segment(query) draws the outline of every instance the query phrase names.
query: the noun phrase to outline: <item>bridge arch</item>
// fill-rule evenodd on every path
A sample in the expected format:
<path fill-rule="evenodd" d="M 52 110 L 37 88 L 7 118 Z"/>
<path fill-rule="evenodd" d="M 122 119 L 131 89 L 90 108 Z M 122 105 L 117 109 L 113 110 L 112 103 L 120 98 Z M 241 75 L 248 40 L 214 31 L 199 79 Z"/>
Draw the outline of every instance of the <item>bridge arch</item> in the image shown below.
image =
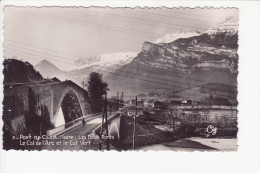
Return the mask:
<path fill-rule="evenodd" d="M 65 116 L 63 111 L 62 108 L 62 104 L 67 95 L 70 94 L 75 95 L 80 106 L 80 110 L 83 116 L 84 116 L 84 111 L 82 110 L 84 110 L 81 99 L 80 98 L 79 94 L 77 90 L 70 86 L 67 86 L 63 91 L 60 97 L 56 108 L 54 117 L 54 121 L 53 123 L 55 127 L 59 126 L 60 125 L 56 125 L 57 121 L 59 117 L 58 117 L 61 112 L 59 111 L 62 111 L 63 116 Z M 64 117 L 63 117 L 64 119 L 66 118 Z"/>
<path fill-rule="evenodd" d="M 117 139 L 119 140 L 120 139 L 120 135 L 118 126 L 116 122 L 115 121 L 109 126 L 108 133 L 110 135 L 112 135 L 116 133 L 117 135 Z"/>

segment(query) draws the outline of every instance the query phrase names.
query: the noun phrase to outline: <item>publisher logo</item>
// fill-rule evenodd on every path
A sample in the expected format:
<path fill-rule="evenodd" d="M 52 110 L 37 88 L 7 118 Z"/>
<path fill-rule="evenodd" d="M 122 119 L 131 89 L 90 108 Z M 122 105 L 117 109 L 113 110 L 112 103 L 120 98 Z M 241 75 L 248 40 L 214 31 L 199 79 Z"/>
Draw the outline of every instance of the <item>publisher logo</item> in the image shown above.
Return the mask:
<path fill-rule="evenodd" d="M 206 129 L 207 133 L 214 135 L 216 135 L 217 131 L 217 127 L 212 126 L 214 125 L 209 125 Z"/>

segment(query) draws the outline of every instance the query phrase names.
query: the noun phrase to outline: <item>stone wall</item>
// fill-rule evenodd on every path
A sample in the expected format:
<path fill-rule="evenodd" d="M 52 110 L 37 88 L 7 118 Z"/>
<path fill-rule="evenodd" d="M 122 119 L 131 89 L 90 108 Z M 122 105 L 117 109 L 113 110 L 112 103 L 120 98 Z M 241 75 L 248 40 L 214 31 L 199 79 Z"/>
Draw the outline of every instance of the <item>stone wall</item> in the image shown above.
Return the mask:
<path fill-rule="evenodd" d="M 40 121 L 43 121 L 46 125 L 50 127 L 54 124 L 57 112 L 61 106 L 64 97 L 67 93 L 72 91 L 78 98 L 82 111 L 83 115 L 91 114 L 89 99 L 87 91 L 83 89 L 74 83 L 70 81 L 66 81 L 64 82 L 51 83 L 43 84 L 18 84 L 8 85 L 4 86 L 3 116 L 4 123 L 10 127 L 15 131 L 21 124 L 15 122 L 21 122 L 19 116 L 23 115 L 24 119 L 32 119 L 33 117 Z M 25 124 L 26 127 L 26 121 Z"/>

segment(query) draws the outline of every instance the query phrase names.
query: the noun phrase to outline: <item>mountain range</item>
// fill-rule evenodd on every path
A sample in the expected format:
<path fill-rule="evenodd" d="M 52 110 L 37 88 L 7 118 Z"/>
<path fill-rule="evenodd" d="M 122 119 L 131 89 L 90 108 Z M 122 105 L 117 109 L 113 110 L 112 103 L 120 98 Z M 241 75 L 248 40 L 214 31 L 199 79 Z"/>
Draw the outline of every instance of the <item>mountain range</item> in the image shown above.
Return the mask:
<path fill-rule="evenodd" d="M 101 73 L 105 76 L 108 72 L 108 68 L 110 72 L 111 71 L 115 70 L 121 67 L 126 64 L 130 63 L 133 59 L 133 58 L 137 56 L 137 53 L 131 52 L 117 52 L 119 53 L 105 54 L 98 56 L 91 57 L 90 59 L 78 59 L 74 66 L 70 69 L 67 71 L 62 70 L 57 67 L 50 62 L 46 60 L 43 60 L 34 66 L 36 70 L 40 72 L 45 78 L 51 78 L 56 77 L 61 80 L 71 80 L 78 84 L 79 85 L 81 85 L 82 81 L 87 81 L 88 75 L 93 71 L 95 71 Z"/>
<path fill-rule="evenodd" d="M 90 72 L 95 71 L 103 74 L 104 80 L 108 82 L 112 94 L 123 91 L 131 94 L 155 92 L 156 93 L 162 93 L 167 96 L 172 94 L 178 97 L 178 92 L 180 97 L 194 97 L 202 93 L 202 85 L 205 91 L 205 86 L 212 86 L 213 83 L 220 88 L 218 94 L 223 94 L 227 97 L 236 97 L 236 92 L 238 68 L 238 56 L 237 52 L 238 46 L 238 19 L 232 17 L 228 17 L 222 22 L 203 33 L 195 30 L 177 32 L 179 33 L 170 34 L 158 39 L 154 43 L 148 42 L 144 42 L 140 52 L 139 53 L 129 52 L 123 52 L 110 54 L 106 54 L 94 57 L 89 60 L 82 60 L 68 71 L 62 71 L 48 61 L 44 60 L 34 67 L 45 77 L 56 77 L 61 80 L 68 79 L 72 80 L 80 85 L 83 80 L 86 81 L 87 77 Z M 232 91 L 231 94 L 226 94 L 226 86 L 230 86 Z M 207 90 L 207 95 L 216 93 L 216 90 Z M 186 90 L 195 92 L 188 92 L 193 94 L 187 94 Z"/>

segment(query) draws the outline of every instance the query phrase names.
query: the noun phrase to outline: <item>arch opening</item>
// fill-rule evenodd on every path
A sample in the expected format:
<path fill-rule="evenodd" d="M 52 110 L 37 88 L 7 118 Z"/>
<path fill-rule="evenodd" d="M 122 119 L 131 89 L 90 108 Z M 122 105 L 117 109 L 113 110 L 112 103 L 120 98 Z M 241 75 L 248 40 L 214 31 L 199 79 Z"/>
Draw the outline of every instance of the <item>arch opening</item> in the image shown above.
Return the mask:
<path fill-rule="evenodd" d="M 57 127 L 65 124 L 70 122 L 83 116 L 80 103 L 78 98 L 76 94 L 72 92 L 68 92 L 64 97 L 59 108 L 57 116 L 55 123 L 55 127 Z"/>
<path fill-rule="evenodd" d="M 120 139 L 118 126 L 117 126 L 115 122 L 113 122 L 110 126 L 108 131 L 110 132 L 107 134 L 114 136 L 115 140 L 119 140 Z"/>

